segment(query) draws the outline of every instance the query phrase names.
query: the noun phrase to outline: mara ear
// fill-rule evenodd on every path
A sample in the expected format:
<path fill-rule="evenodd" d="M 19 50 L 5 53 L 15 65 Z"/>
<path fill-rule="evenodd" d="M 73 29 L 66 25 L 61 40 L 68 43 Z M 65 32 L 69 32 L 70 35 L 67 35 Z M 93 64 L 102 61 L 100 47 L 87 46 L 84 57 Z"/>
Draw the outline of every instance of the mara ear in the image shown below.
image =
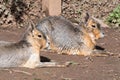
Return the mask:
<path fill-rule="evenodd" d="M 35 26 L 33 22 L 29 21 L 26 23 L 26 27 L 25 34 L 33 34 L 33 32 L 35 28 Z"/>
<path fill-rule="evenodd" d="M 35 28 L 35 25 L 32 21 L 30 25 L 31 29 L 31 33 Z"/>
<path fill-rule="evenodd" d="M 28 24 L 28 30 L 29 32 L 33 32 L 33 31 L 35 28 L 35 24 L 31 21 L 29 21 Z"/>
<path fill-rule="evenodd" d="M 33 35 L 33 31 L 35 27 L 32 23 L 28 21 L 28 22 L 25 23 L 25 30 L 23 34 L 21 35 L 23 39 L 24 38 L 25 38 L 29 35 Z"/>
<path fill-rule="evenodd" d="M 101 25 L 101 27 L 103 27 L 107 28 L 105 27 L 109 28 L 109 26 L 108 25 L 104 23 L 105 22 L 101 20 L 97 18 L 96 19 L 93 15 L 92 18 L 93 19 Z"/>
<path fill-rule="evenodd" d="M 83 20 L 85 24 L 87 23 L 90 17 L 89 13 L 85 12 L 87 13 L 83 14 L 83 18 L 85 18 Z"/>

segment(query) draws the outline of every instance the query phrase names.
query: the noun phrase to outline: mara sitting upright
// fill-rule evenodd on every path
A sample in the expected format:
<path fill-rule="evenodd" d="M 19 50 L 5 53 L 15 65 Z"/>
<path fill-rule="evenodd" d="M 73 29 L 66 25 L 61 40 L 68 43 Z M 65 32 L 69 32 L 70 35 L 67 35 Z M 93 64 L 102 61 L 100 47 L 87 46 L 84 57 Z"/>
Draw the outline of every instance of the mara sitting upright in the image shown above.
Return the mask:
<path fill-rule="evenodd" d="M 71 22 L 62 17 L 52 16 L 46 18 L 39 22 L 38 26 L 37 24 L 37 29 L 43 33 L 46 37 L 47 39 L 47 43 L 49 43 L 48 49 L 53 50 L 51 51 L 56 51 L 57 53 L 62 54 L 74 55 L 95 56 L 102 56 L 107 54 L 108 56 L 108 53 L 104 54 L 100 53 L 102 52 L 98 50 L 95 50 L 96 42 L 97 39 L 104 37 L 104 35 L 102 31 L 101 30 L 101 24 L 94 19 L 94 17 L 88 16 L 90 15 L 86 13 L 86 16 L 84 18 L 84 23 L 77 26 L 75 25 Z"/>
<path fill-rule="evenodd" d="M 40 62 L 40 50 L 46 47 L 46 38 L 44 34 L 43 36 L 43 33 L 39 31 L 34 27 L 33 26 L 29 26 L 24 35 L 23 39 L 18 42 L 14 43 L 10 42 L 0 41 L 0 66 L 1 68 L 12 67 L 25 67 L 29 68 L 42 67 L 61 67 L 65 65 L 59 65 L 54 62 Z"/>

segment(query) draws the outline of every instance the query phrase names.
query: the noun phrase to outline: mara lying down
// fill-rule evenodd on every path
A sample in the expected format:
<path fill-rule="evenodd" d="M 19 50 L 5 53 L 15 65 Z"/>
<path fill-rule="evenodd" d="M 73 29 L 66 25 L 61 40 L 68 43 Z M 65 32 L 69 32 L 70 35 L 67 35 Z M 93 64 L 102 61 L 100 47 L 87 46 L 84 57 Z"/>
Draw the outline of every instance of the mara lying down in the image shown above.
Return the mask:
<path fill-rule="evenodd" d="M 34 27 L 33 26 L 29 26 L 29 27 L 26 31 L 24 35 L 22 40 L 16 43 L 7 42 L 3 41 L 0 41 L 0 66 L 1 68 L 12 67 L 25 67 L 29 68 L 42 67 L 64 67 L 67 65 L 60 65 L 54 62 L 40 62 L 40 50 L 46 47 L 46 37 L 39 31 Z"/>

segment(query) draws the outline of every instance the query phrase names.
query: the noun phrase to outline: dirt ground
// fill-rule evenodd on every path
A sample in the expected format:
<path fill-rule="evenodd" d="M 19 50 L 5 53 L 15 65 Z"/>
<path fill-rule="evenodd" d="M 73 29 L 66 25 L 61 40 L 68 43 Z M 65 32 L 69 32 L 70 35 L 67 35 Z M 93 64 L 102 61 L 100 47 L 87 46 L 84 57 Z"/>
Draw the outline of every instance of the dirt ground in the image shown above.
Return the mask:
<path fill-rule="evenodd" d="M 105 36 L 104 38 L 97 41 L 99 46 L 112 53 L 117 54 L 118 54 L 118 56 L 98 57 L 91 57 L 91 59 L 87 58 L 89 57 L 80 56 L 60 55 L 54 53 L 42 52 L 41 53 L 42 59 L 48 58 L 46 59 L 50 60 L 49 59 L 59 62 L 70 62 L 73 64 L 68 67 L 62 68 L 38 68 L 34 69 L 22 68 L 14 68 L 4 69 L 0 69 L 0 80 L 120 80 L 120 31 L 115 29 L 105 28 L 102 30 L 105 32 Z M 71 20 L 72 19 L 74 19 L 79 22 L 81 15 L 80 13 L 86 11 L 98 18 L 104 20 L 113 9 L 114 8 L 119 4 L 120 4 L 120 0 L 100 0 L 98 3 L 97 0 L 61 0 L 65 2 L 62 5 L 62 15 Z M 24 32 L 24 28 L 19 28 L 14 26 L 14 20 L 13 18 L 13 22 L 8 24 L 12 25 L 12 27 L 8 27 L 10 26 L 5 27 L 3 24 L 2 28 L 0 25 L 0 40 L 11 41 L 19 41 L 21 38 L 22 33 Z M 39 14 L 39 17 L 41 16 L 38 12 L 39 12 L 41 11 L 40 4 L 37 3 L 41 0 L 35 0 L 35 2 L 32 0 L 24 0 L 30 2 L 31 1 L 32 10 L 30 9 L 31 14 L 30 12 L 29 14 L 33 15 L 33 19 L 34 18 L 38 17 L 37 15 Z M 9 18 L 5 18 L 6 21 Z M 8 6 L 6 9 L 9 8 Z M 0 18 L 1 20 L 3 19 L 1 18 Z"/>
<path fill-rule="evenodd" d="M 14 68 L 4 69 L 0 69 L 0 80 L 120 80 L 120 57 L 118 56 L 99 57 L 93 57 L 90 59 L 87 57 L 81 56 L 77 56 L 61 55 L 53 53 L 43 52 L 41 52 L 42 59 L 48 58 L 46 59 L 50 60 L 49 59 L 60 62 L 70 62 L 73 64 L 68 67 L 62 68 L 38 68 L 34 69 L 22 68 Z M 104 38 L 99 40 L 98 43 L 99 46 L 115 54 L 120 54 L 120 32 L 117 30 L 111 29 L 105 28 L 107 29 L 102 29 L 105 31 L 105 35 L 106 35 Z M 24 29 L 20 29 L 13 31 L 9 31 L 1 30 L 0 33 L 0 40 L 13 41 L 18 41 L 20 38 L 22 32 L 24 32 Z"/>

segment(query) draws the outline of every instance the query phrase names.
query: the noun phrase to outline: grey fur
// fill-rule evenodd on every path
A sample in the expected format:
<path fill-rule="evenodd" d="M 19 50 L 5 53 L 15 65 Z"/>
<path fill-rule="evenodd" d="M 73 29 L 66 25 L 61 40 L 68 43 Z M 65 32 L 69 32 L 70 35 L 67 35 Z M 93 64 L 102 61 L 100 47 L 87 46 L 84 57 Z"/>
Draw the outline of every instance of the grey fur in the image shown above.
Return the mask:
<path fill-rule="evenodd" d="M 65 67 L 69 65 L 69 64 L 60 65 L 55 62 L 40 62 L 40 53 L 41 49 L 45 48 L 46 46 L 46 39 L 45 35 L 41 32 L 40 32 L 35 28 L 31 27 L 33 28 L 28 28 L 28 29 L 23 36 L 23 39 L 18 42 L 10 42 L 0 41 L 0 66 L 1 68 L 12 67 L 25 67 L 29 68 L 42 67 Z"/>
<path fill-rule="evenodd" d="M 56 17 L 58 16 L 50 17 L 52 16 L 48 17 L 42 20 L 37 26 L 38 30 L 43 32 L 46 36 L 48 36 L 47 40 L 49 41 L 47 42 L 50 42 L 54 44 L 54 46 L 58 48 L 58 52 L 63 53 L 67 51 L 69 51 L 74 50 L 79 51 L 84 48 L 86 48 L 86 50 L 88 50 L 84 43 L 84 41 L 82 37 L 83 36 L 83 32 L 82 32 L 84 28 L 77 26 L 73 25 L 70 21 L 65 19 L 66 18 L 60 17 Z"/>
<path fill-rule="evenodd" d="M 0 67 L 16 67 L 20 66 L 19 67 L 23 65 L 21 64 L 25 64 L 23 63 L 27 62 L 28 58 L 29 60 L 30 55 L 34 54 L 28 49 L 33 46 L 30 46 L 30 43 L 27 43 L 27 41 L 21 41 L 18 43 L 13 43 L 9 44 L 3 43 L 4 44 L 0 43 L 5 46 L 0 46 Z"/>

